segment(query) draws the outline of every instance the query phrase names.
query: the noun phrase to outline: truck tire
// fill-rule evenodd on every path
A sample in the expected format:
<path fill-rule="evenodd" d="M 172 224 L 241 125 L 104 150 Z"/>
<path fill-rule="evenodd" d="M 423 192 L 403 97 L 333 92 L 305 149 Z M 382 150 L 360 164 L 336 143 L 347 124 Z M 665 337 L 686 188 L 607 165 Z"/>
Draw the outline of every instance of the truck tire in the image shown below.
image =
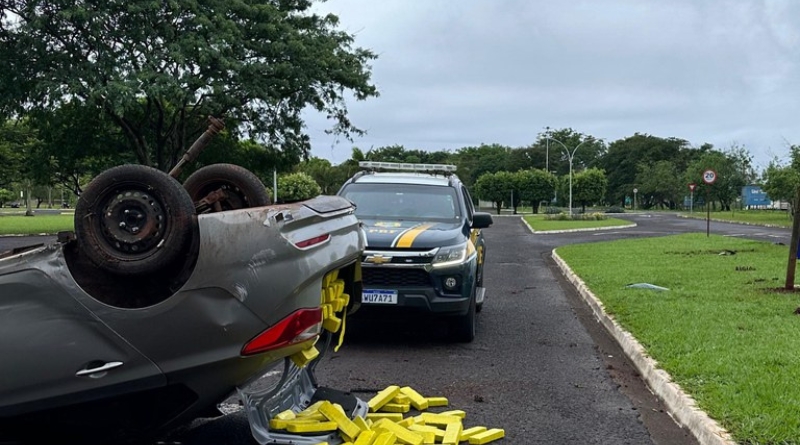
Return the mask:
<path fill-rule="evenodd" d="M 193 202 L 180 183 L 166 173 L 151 167 L 129 164 L 108 169 L 93 179 L 80 196 L 76 205 L 74 220 L 78 248 L 96 267 L 115 274 L 128 276 L 155 273 L 169 267 L 184 256 L 196 229 Z"/>
<path fill-rule="evenodd" d="M 465 315 L 455 317 L 451 320 L 450 331 L 451 336 L 454 341 L 464 343 L 469 343 L 474 340 L 476 332 L 476 312 L 475 289 L 474 286 L 470 299 L 469 309 Z"/>
<path fill-rule="evenodd" d="M 203 199 L 210 193 L 220 189 L 225 190 L 226 198 L 219 201 L 211 208 L 210 212 L 265 206 L 271 203 L 263 182 L 252 172 L 238 165 L 220 163 L 206 166 L 199 169 L 190 175 L 184 183 L 184 187 L 193 201 L 197 202 Z"/>
<path fill-rule="evenodd" d="M 477 267 L 476 287 L 483 287 L 483 273 L 485 261 L 485 245 L 481 245 L 481 264 Z M 479 313 L 482 311 L 484 302 L 476 305 L 476 312 Z"/>

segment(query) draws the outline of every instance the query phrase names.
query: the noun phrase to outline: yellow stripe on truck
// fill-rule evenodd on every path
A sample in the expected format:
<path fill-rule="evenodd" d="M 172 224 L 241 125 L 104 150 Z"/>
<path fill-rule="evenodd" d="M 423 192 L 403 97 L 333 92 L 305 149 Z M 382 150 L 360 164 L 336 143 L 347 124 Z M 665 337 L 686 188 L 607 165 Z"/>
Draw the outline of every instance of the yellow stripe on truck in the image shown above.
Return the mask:
<path fill-rule="evenodd" d="M 406 231 L 398 238 L 396 242 L 395 247 L 400 248 L 410 248 L 417 237 L 426 230 L 433 226 L 433 224 L 422 224 Z"/>

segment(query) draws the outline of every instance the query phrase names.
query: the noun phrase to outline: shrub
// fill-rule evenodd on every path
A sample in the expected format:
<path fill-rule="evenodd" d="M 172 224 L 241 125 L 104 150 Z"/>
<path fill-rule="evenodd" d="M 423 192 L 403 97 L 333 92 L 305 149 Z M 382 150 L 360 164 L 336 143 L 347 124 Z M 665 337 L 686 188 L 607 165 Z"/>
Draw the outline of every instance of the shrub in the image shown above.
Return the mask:
<path fill-rule="evenodd" d="M 285 202 L 293 202 L 305 200 L 315 197 L 321 194 L 321 189 L 311 176 L 305 173 L 300 172 L 286 175 L 278 178 L 278 195 L 279 199 Z"/>
<path fill-rule="evenodd" d="M 561 212 L 557 214 L 545 214 L 545 220 L 552 220 L 565 221 L 572 220 L 576 221 L 585 220 L 604 220 L 608 218 L 604 213 L 596 212 L 590 214 L 574 213 L 571 215 L 565 212 Z"/>
<path fill-rule="evenodd" d="M 625 209 L 621 207 L 617 206 L 611 206 L 604 212 L 607 213 L 625 213 Z"/>

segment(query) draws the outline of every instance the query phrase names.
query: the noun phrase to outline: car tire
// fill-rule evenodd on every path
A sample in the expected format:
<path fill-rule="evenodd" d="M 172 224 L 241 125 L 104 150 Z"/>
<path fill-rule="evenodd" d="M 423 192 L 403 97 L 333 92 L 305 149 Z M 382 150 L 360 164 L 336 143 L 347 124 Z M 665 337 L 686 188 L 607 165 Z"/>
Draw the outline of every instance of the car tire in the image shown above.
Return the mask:
<path fill-rule="evenodd" d="M 210 212 L 256 207 L 270 205 L 271 201 L 263 183 L 257 176 L 250 171 L 238 165 L 221 163 L 206 166 L 199 169 L 190 175 L 184 183 L 184 187 L 193 201 L 198 202 L 214 191 L 222 189 L 226 192 L 226 198 L 216 202 L 217 205 L 211 206 Z"/>
<path fill-rule="evenodd" d="M 193 202 L 179 182 L 160 170 L 148 166 L 128 164 L 108 169 L 93 179 L 80 195 L 75 210 L 74 222 L 78 248 L 98 268 L 116 274 L 125 276 L 148 274 L 161 271 L 175 264 L 177 260 L 184 256 L 196 229 Z"/>
<path fill-rule="evenodd" d="M 477 311 L 475 297 L 475 288 L 473 288 L 467 313 L 458 317 L 454 317 L 451 321 L 450 332 L 453 340 L 463 343 L 469 343 L 474 340 L 476 333 L 476 315 Z"/>

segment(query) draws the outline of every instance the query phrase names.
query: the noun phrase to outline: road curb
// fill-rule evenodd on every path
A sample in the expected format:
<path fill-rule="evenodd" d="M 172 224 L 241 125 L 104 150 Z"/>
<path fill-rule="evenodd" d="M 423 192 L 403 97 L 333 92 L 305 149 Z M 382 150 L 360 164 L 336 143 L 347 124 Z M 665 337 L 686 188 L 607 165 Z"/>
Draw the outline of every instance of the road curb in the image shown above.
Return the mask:
<path fill-rule="evenodd" d="M 525 218 L 520 217 L 521 221 L 523 222 L 530 232 L 537 235 L 556 234 L 561 233 L 584 232 L 594 231 L 609 230 L 629 228 L 635 227 L 638 225 L 636 223 L 632 223 L 627 225 L 615 226 L 602 227 L 594 228 L 570 229 L 561 230 L 541 231 L 535 231 L 529 224 Z"/>
<path fill-rule="evenodd" d="M 672 417 L 680 424 L 688 428 L 701 445 L 736 445 L 727 431 L 720 426 L 703 411 L 696 406 L 696 402 L 677 385 L 666 371 L 658 368 L 657 362 L 648 356 L 644 347 L 628 332 L 621 327 L 610 315 L 605 312 L 602 302 L 591 292 L 585 284 L 553 249 L 552 256 L 565 276 L 575 287 L 582 298 L 589 306 L 597 319 L 619 344 L 625 353 L 637 369 L 653 393 L 662 399 Z"/>

